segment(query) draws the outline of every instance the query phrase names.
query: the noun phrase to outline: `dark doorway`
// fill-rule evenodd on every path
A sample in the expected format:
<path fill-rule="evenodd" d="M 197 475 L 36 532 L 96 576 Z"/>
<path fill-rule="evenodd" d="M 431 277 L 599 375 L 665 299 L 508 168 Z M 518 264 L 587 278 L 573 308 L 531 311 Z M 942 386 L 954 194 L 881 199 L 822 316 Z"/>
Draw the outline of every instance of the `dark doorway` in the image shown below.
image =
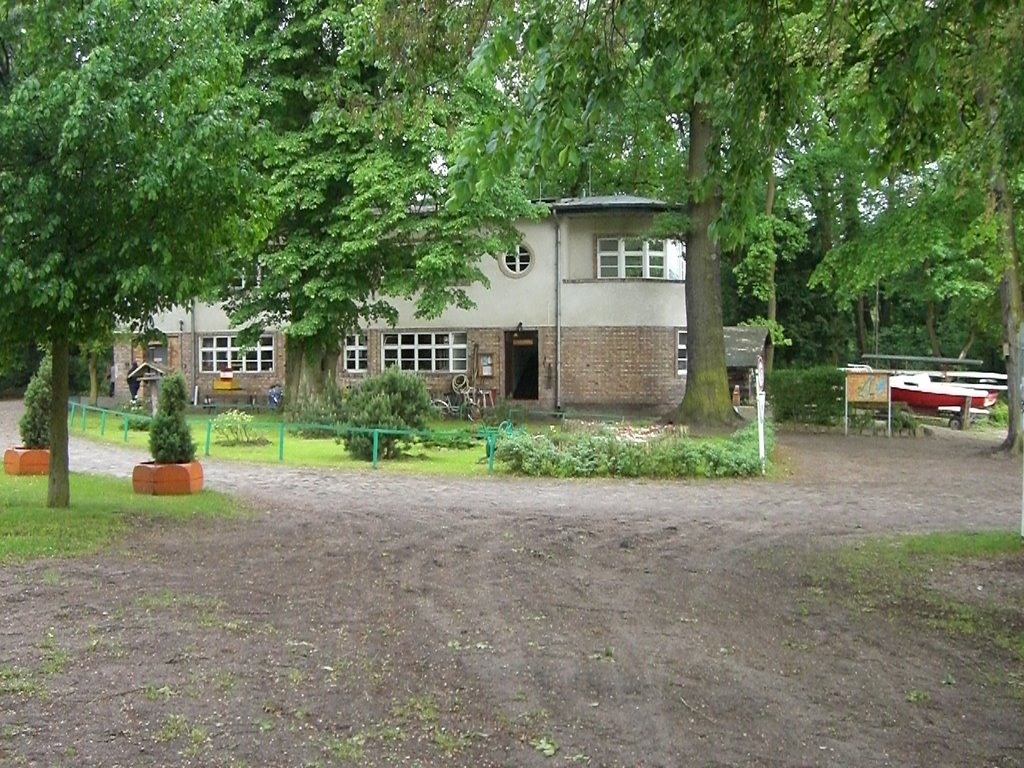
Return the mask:
<path fill-rule="evenodd" d="M 539 396 L 538 331 L 515 330 L 505 332 L 505 392 L 508 399 L 536 400 Z"/>

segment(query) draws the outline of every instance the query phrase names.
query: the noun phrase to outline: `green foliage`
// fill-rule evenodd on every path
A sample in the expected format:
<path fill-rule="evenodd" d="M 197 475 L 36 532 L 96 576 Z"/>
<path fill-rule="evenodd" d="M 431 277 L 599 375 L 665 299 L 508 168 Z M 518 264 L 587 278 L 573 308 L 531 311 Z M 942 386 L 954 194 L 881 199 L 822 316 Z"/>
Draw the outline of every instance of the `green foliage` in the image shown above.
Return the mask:
<path fill-rule="evenodd" d="M 531 476 L 584 477 L 604 476 L 644 478 L 731 477 L 753 476 L 761 473 L 756 425 L 749 425 L 725 439 L 696 439 L 683 436 L 668 436 L 641 443 L 619 439 L 610 429 L 596 433 L 548 434 L 531 435 L 522 433 L 499 437 L 494 456 L 514 473 Z M 769 428 L 766 432 L 766 451 L 770 454 L 774 435 Z"/>
<path fill-rule="evenodd" d="M 916 434 L 920 425 L 920 421 L 906 404 L 902 403 L 894 404 L 892 415 L 892 428 L 895 433 L 906 432 L 909 434 Z"/>
<path fill-rule="evenodd" d="M 88 393 L 90 388 L 90 377 L 88 363 L 88 358 L 83 350 L 78 353 L 71 356 L 69 360 L 69 392 L 72 394 Z M 100 386 L 101 392 L 105 383 L 104 370 L 99 371 Z"/>
<path fill-rule="evenodd" d="M 501 186 L 472 192 L 459 206 L 448 205 L 450 176 L 437 167 L 452 157 L 466 117 L 476 113 L 482 102 L 501 98 L 492 77 L 466 82 L 466 67 L 440 68 L 421 82 L 407 64 L 410 46 L 390 47 L 411 30 L 396 31 L 389 25 L 405 8 L 368 3 L 349 8 L 321 0 L 297 0 L 287 3 L 257 2 L 246 22 L 245 75 L 268 131 L 252 148 L 270 186 L 274 236 L 258 247 L 255 257 L 262 278 L 228 297 L 233 320 L 241 326 L 277 324 L 313 357 L 337 346 L 338 338 L 375 320 L 397 320 L 396 299 L 412 301 L 419 316 L 436 317 L 448 306 L 471 307 L 467 287 L 484 279 L 478 263 L 485 254 L 503 253 L 515 247 L 520 237 L 512 222 L 533 211 L 517 177 L 505 177 Z M 316 367 L 289 376 L 289 396 L 301 400 L 309 389 L 299 385 L 299 376 L 318 376 Z"/>
<path fill-rule="evenodd" d="M 195 459 L 196 448 L 185 415 L 188 402 L 187 385 L 183 376 L 179 371 L 165 377 L 161 382 L 160 395 L 156 413 L 150 426 L 150 449 L 154 460 L 158 463 L 186 463 Z"/>
<path fill-rule="evenodd" d="M 424 428 L 433 411 L 428 390 L 424 381 L 414 374 L 401 371 L 397 366 L 391 366 L 383 373 L 366 379 L 361 385 L 351 391 L 347 405 L 346 427 L 366 430 L 374 428 L 402 430 L 415 430 Z M 364 432 L 352 432 L 345 435 L 346 448 L 354 458 L 373 459 L 373 436 Z M 379 435 L 378 458 L 393 458 L 400 454 L 399 437 L 392 435 Z"/>
<path fill-rule="evenodd" d="M 233 272 L 234 255 L 247 241 L 264 239 L 254 165 L 242 155 L 253 142 L 254 124 L 246 100 L 237 88 L 242 63 L 237 40 L 227 29 L 236 5 L 195 0 L 80 0 L 39 0 L 6 5 L 17 13 L 0 13 L 1 61 L 12 64 L 0 88 L 0 276 L 0 320 L 5 346 L 45 340 L 53 351 L 55 371 L 64 372 L 69 348 L 110 331 L 118 323 L 143 324 L 157 311 L 202 295 Z M 52 476 L 51 503 L 67 506 L 69 481 L 62 450 Z M 64 412 L 69 379 L 60 374 L 54 382 L 54 417 Z"/>
<path fill-rule="evenodd" d="M 240 63 L 237 47 L 226 31 L 225 9 L 215 4 L 169 0 L 141 0 L 135 3 L 95 0 L 73 4 L 46 0 L 21 5 L 20 34 L 9 39 L 17 65 L 9 88 L 0 89 L 0 143 L 5 149 L 5 162 L 0 168 L 0 218 L 4 227 L 0 256 L 5 279 L 0 282 L 0 315 L 11 320 L 5 331 L 23 338 L 57 332 L 80 340 L 112 326 L 114 317 L 136 322 L 172 300 L 188 300 L 230 266 L 221 249 L 243 239 L 251 199 L 251 165 L 239 159 L 251 126 L 236 90 Z"/>
<path fill-rule="evenodd" d="M 845 376 L 844 371 L 831 367 L 824 366 L 808 368 L 775 370 L 766 379 L 766 391 L 773 410 L 773 417 L 776 422 L 795 422 L 824 425 L 833 425 L 841 423 L 844 416 L 844 398 Z"/>
<path fill-rule="evenodd" d="M 217 443 L 229 446 L 262 444 L 267 443 L 266 438 L 256 432 L 253 418 L 251 414 L 234 409 L 217 415 L 213 421 L 212 430 L 218 436 Z"/>
<path fill-rule="evenodd" d="M 152 421 L 147 404 L 139 400 L 125 402 L 121 408 L 121 412 L 128 416 L 128 428 L 132 431 L 148 432 Z"/>
<path fill-rule="evenodd" d="M 494 403 L 492 407 L 484 409 L 481 413 L 481 421 L 488 426 L 497 426 L 507 421 L 521 421 L 526 415 L 525 408 L 520 404 L 513 400 L 505 398 L 498 398 Z"/>
<path fill-rule="evenodd" d="M 475 430 L 470 427 L 465 429 L 446 429 L 442 431 L 432 431 L 422 436 L 418 436 L 416 442 L 424 448 L 459 449 L 469 448 L 478 443 L 478 438 Z"/>
<path fill-rule="evenodd" d="M 306 438 L 334 438 L 337 434 L 336 426 L 345 420 L 345 399 L 343 391 L 334 382 L 327 380 L 319 394 L 307 397 L 299 403 L 293 419 L 294 424 L 289 431 L 293 434 Z"/>
<path fill-rule="evenodd" d="M 689 225 L 683 228 L 687 262 L 686 307 L 691 319 L 689 377 L 680 417 L 694 422 L 721 423 L 731 418 L 722 341 L 719 245 L 732 250 L 745 241 L 758 213 L 759 192 L 778 148 L 797 118 L 805 90 L 801 75 L 809 56 L 791 54 L 802 31 L 792 23 L 801 16 L 799 6 L 732 1 L 675 3 L 663 2 L 618 3 L 611 0 L 587 4 L 587 13 L 555 0 L 508 5 L 506 15 L 490 27 L 469 65 L 472 73 L 484 73 L 515 89 L 517 109 L 477 115 L 474 142 L 465 142 L 454 170 L 454 196 L 502 182 L 524 156 L 545 182 L 552 177 L 577 194 L 588 190 L 592 169 L 612 158 L 632 189 L 643 189 L 689 212 Z M 621 191 L 614 178 L 597 173 L 605 194 Z"/>
<path fill-rule="evenodd" d="M 52 405 L 52 369 L 50 356 L 46 355 L 41 362 L 39 368 L 30 381 L 25 394 L 25 410 L 19 422 L 20 433 L 23 445 L 28 448 L 50 448 L 50 421 Z"/>
<path fill-rule="evenodd" d="M 42 359 L 42 353 L 34 342 L 25 342 L 20 344 L 5 344 L 0 351 L 0 396 L 22 395 L 27 385 Z"/>
<path fill-rule="evenodd" d="M 774 285 L 776 271 L 783 263 L 792 261 L 794 255 L 808 246 L 804 221 L 798 222 L 772 215 L 761 214 L 754 219 L 748 234 L 749 242 L 745 257 L 733 268 L 736 278 L 737 287 L 763 302 L 767 302 Z"/>
<path fill-rule="evenodd" d="M 1009 422 L 1009 408 L 1007 404 L 1004 400 L 1000 399 L 991 407 L 988 418 L 989 423 L 999 426 L 1006 426 Z"/>
<path fill-rule="evenodd" d="M 868 293 L 873 294 L 880 283 L 887 299 L 900 298 L 912 303 L 919 313 L 907 327 L 921 327 L 926 303 L 934 304 L 961 326 L 959 343 L 963 343 L 968 329 L 977 327 L 980 319 L 992 324 L 998 316 L 995 301 L 1002 260 L 996 237 L 991 230 L 991 211 L 986 209 L 984 194 L 977 188 L 964 189 L 955 181 L 956 169 L 946 164 L 879 191 L 884 198 L 883 208 L 825 256 L 811 277 L 811 286 L 822 286 L 844 301 Z"/>

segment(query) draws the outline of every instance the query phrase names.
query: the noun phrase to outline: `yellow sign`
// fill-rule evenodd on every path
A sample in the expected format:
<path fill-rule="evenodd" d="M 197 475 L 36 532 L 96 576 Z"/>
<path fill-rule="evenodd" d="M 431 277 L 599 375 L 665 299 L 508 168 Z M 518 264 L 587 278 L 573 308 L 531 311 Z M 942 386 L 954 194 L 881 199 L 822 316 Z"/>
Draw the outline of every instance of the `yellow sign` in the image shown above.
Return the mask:
<path fill-rule="evenodd" d="M 846 382 L 846 396 L 849 403 L 877 403 L 884 404 L 889 402 L 889 379 L 890 373 L 886 371 L 847 371 Z"/>

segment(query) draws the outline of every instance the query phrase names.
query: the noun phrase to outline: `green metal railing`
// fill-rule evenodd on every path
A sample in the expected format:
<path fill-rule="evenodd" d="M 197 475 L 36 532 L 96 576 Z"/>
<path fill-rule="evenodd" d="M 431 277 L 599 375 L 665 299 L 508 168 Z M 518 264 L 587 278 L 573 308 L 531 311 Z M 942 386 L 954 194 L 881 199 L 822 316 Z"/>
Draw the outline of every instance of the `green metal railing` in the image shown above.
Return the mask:
<path fill-rule="evenodd" d="M 353 434 L 366 434 L 372 437 L 372 465 L 376 470 L 380 456 L 381 436 L 411 439 L 434 439 L 448 437 L 458 433 L 450 431 L 410 430 L 379 428 L 365 428 L 307 423 L 294 423 L 281 421 L 277 423 L 278 463 L 284 463 L 287 431 L 315 431 L 329 433 L 337 437 Z M 105 436 L 108 421 L 112 418 L 121 419 L 122 442 L 128 443 L 131 422 L 136 421 L 151 421 L 152 417 L 145 414 L 117 411 L 75 402 L 69 401 L 69 427 L 73 428 L 79 425 L 82 433 L 87 432 L 89 413 L 99 414 L 99 434 Z M 503 434 L 511 435 L 516 430 L 508 420 L 497 427 L 481 426 L 473 436 L 484 441 L 487 449 L 488 473 L 493 472 L 495 448 L 499 436 Z M 215 418 L 204 418 L 205 432 L 203 455 L 207 457 L 211 455 L 211 447 Z M 195 423 L 198 419 L 192 418 L 190 422 Z"/>

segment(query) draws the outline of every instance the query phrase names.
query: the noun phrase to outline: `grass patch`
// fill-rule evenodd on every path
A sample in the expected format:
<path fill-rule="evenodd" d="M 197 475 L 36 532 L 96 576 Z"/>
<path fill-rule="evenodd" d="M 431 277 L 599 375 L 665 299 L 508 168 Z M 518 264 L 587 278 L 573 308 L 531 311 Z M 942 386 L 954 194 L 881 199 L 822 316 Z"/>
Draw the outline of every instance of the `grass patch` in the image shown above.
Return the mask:
<path fill-rule="evenodd" d="M 30 673 L 19 667 L 11 665 L 0 665 L 0 696 L 13 695 L 31 695 L 39 691 L 39 686 Z"/>
<path fill-rule="evenodd" d="M 933 533 L 909 537 L 902 541 L 902 547 L 909 557 L 933 557 L 942 559 L 963 558 L 972 559 L 1024 553 L 1021 538 L 1017 533 L 1001 532 L 957 532 L 952 533 Z"/>
<path fill-rule="evenodd" d="M 424 445 L 421 440 L 410 442 L 399 460 L 378 461 L 378 469 L 391 472 L 461 476 L 487 474 L 486 447 L 485 441 L 476 437 L 477 424 L 454 425 L 450 422 L 436 422 L 428 425 L 431 445 Z M 191 416 L 188 420 L 199 460 L 205 456 L 232 461 L 277 464 L 281 462 L 281 422 L 276 414 L 254 414 L 246 430 L 254 442 L 250 444 L 223 445 L 217 443 L 211 417 Z M 291 425 L 286 424 L 283 439 L 283 461 L 290 465 L 358 470 L 365 470 L 371 466 L 370 462 L 353 458 L 348 454 L 340 437 L 306 438 L 290 432 Z M 84 419 L 79 411 L 69 425 L 70 434 L 99 441 L 123 444 L 148 452 L 149 433 L 123 429 L 124 418 L 119 414 L 109 412 L 104 416 L 100 411 L 89 409 Z M 206 453 L 208 430 L 210 435 L 209 454 Z"/>
<path fill-rule="evenodd" d="M 160 497 L 134 494 L 129 480 L 79 474 L 71 474 L 71 506 L 66 509 L 50 509 L 45 506 L 48 480 L 45 476 L 33 477 L 0 475 L 0 562 L 19 561 L 43 557 L 79 556 L 99 551 L 127 531 L 132 524 L 144 519 L 156 519 L 168 521 L 185 521 L 200 517 L 212 517 L 238 514 L 238 503 L 223 495 L 208 491 L 185 497 Z"/>
<path fill-rule="evenodd" d="M 492 468 L 496 473 L 569 477 L 608 476 L 665 478 L 696 477 L 728 477 L 760 475 L 762 470 L 757 454 L 756 430 L 750 426 L 732 434 L 698 437 L 665 435 L 643 442 L 617 439 L 609 425 L 597 425 L 598 433 L 580 432 L 578 427 L 530 421 L 534 434 L 519 431 L 497 442 L 498 463 Z M 303 437 L 298 430 L 312 426 L 282 422 L 277 414 L 245 414 L 246 444 L 218 442 L 214 417 L 194 414 L 187 419 L 200 458 L 207 456 L 224 460 L 366 471 L 372 464 L 366 460 L 353 458 L 344 448 L 344 428 L 325 427 L 326 437 Z M 479 433 L 483 423 L 435 421 L 403 442 L 400 457 L 377 462 L 377 469 L 384 472 L 471 477 L 485 477 L 491 470 L 487 457 L 487 442 Z M 70 433 L 92 439 L 126 444 L 147 451 L 149 434 L 124 428 L 125 418 L 117 413 L 90 409 L 75 413 L 70 422 Z M 769 456 L 774 436 L 769 426 L 766 437 Z M 632 435 L 632 426 L 619 422 L 617 427 Z"/>
<path fill-rule="evenodd" d="M 1024 664 L 1024 616 L 1020 610 L 1024 588 L 1015 597 L 998 599 L 972 595 L 970 599 L 936 586 L 936 575 L 949 572 L 969 574 L 972 563 L 1024 557 L 1024 546 L 1017 532 L 951 532 L 867 540 L 857 545 L 834 550 L 813 565 L 810 578 L 814 589 L 826 598 L 833 598 L 861 613 L 879 613 L 891 621 L 904 623 L 913 629 L 937 631 L 969 639 L 976 646 L 1009 651 L 1017 665 Z"/>

